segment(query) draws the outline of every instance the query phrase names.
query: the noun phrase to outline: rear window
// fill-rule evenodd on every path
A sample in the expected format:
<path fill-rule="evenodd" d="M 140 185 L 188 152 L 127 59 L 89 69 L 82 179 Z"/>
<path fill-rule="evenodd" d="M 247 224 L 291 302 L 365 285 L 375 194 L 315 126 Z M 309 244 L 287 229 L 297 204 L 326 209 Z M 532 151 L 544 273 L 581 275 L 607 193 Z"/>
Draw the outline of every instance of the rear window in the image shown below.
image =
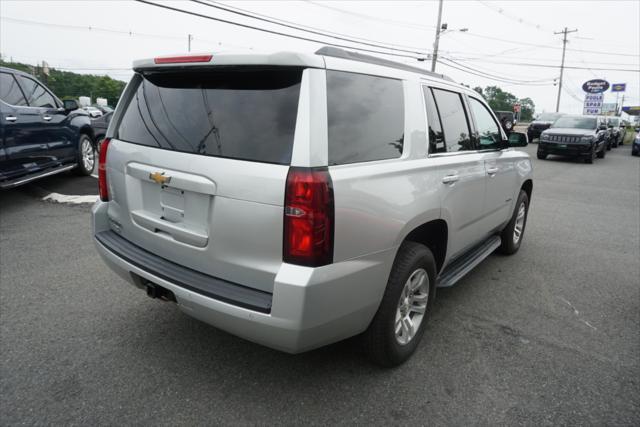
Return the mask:
<path fill-rule="evenodd" d="M 386 159 L 397 158 L 402 154 L 404 138 L 404 102 L 402 81 L 393 79 L 338 71 L 327 71 L 327 90 L 329 165 L 335 165 Z"/>
<path fill-rule="evenodd" d="M 302 69 L 289 67 L 261 69 L 243 67 L 220 70 L 167 72 L 156 72 L 143 77 L 127 107 L 118 128 L 118 138 L 124 141 L 163 149 L 196 154 L 278 164 L 290 164 L 295 128 Z"/>

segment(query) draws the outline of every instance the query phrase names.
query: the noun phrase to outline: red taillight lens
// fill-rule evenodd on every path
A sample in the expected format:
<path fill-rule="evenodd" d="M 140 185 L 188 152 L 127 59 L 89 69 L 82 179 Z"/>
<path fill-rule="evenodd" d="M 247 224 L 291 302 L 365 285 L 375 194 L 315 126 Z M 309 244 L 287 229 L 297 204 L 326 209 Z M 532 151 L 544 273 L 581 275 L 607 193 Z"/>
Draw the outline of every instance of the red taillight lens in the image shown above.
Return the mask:
<path fill-rule="evenodd" d="M 106 167 L 107 151 L 110 143 L 110 139 L 106 137 L 101 144 L 100 149 L 98 167 L 98 173 L 99 193 L 101 201 L 109 201 L 108 187 L 107 182 L 106 171 Z"/>
<path fill-rule="evenodd" d="M 208 62 L 212 59 L 212 55 L 187 55 L 185 56 L 161 57 L 154 58 L 154 63 L 157 64 L 186 63 Z"/>
<path fill-rule="evenodd" d="M 334 205 L 332 182 L 327 168 L 309 168 L 291 167 L 288 173 L 285 192 L 284 219 L 284 234 L 283 257 L 284 262 L 295 264 L 315 267 L 330 264 L 333 259 Z"/>

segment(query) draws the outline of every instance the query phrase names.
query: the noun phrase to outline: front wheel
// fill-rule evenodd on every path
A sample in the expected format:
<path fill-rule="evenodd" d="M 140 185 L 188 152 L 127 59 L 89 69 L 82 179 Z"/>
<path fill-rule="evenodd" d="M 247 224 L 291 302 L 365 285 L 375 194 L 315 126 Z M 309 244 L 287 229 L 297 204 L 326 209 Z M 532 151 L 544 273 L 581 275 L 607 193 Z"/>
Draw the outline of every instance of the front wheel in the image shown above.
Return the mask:
<path fill-rule="evenodd" d="M 395 259 L 383 298 L 377 311 L 370 325 L 363 335 L 363 343 L 366 354 L 373 362 L 386 367 L 391 367 L 399 365 L 405 361 L 414 353 L 424 332 L 428 314 L 432 305 L 435 295 L 436 266 L 433 255 L 426 246 L 413 242 L 405 242 L 401 246 Z"/>
<path fill-rule="evenodd" d="M 538 151 L 537 154 L 537 158 L 541 160 L 545 160 L 547 158 L 547 154 L 543 152 Z"/>
<path fill-rule="evenodd" d="M 606 151 L 603 146 L 603 149 L 597 153 L 597 158 L 601 159 L 605 158 L 606 152 Z"/>
<path fill-rule="evenodd" d="M 91 139 L 86 135 L 81 135 L 79 140 L 78 149 L 77 162 L 77 166 L 75 169 L 76 174 L 83 176 L 91 175 L 93 171 L 95 163 L 96 153 L 95 147 Z"/>
<path fill-rule="evenodd" d="M 511 219 L 500 235 L 502 242 L 498 250 L 502 253 L 508 255 L 514 254 L 518 251 L 522 241 L 528 215 L 529 199 L 527 194 L 524 190 L 520 190 L 515 209 Z"/>

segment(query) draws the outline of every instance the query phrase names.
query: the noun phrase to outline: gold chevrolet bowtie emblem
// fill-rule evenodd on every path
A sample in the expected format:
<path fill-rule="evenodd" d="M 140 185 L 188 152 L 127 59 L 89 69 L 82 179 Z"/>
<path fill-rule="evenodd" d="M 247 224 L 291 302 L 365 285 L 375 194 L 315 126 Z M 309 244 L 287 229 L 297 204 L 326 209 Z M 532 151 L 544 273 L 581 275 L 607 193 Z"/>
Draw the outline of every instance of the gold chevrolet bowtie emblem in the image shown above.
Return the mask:
<path fill-rule="evenodd" d="M 171 177 L 165 175 L 165 172 L 154 172 L 149 174 L 150 179 L 158 184 L 164 185 L 169 183 L 171 179 Z"/>

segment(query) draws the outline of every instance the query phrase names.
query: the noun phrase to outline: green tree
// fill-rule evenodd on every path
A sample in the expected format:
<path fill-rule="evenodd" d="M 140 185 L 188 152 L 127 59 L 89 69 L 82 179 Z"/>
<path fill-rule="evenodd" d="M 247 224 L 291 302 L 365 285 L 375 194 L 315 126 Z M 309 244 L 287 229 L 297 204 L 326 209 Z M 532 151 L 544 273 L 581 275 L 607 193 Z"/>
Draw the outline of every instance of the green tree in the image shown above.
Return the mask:
<path fill-rule="evenodd" d="M 492 109 L 495 111 L 513 111 L 514 105 L 519 103 L 521 106 L 520 121 L 530 121 L 535 113 L 535 104 L 531 98 L 527 97 L 519 99 L 514 95 L 509 92 L 503 90 L 497 86 L 489 86 L 484 89 L 482 93 Z M 475 88 L 476 92 L 479 89 L 481 88 Z"/>
<path fill-rule="evenodd" d="M 45 76 L 41 67 L 32 65 L 12 62 L 7 62 L 0 59 L 0 65 L 29 73 L 33 75 L 46 85 L 50 90 L 60 98 L 72 98 L 76 99 L 81 96 L 90 96 L 94 102 L 97 97 L 106 98 L 109 105 L 115 106 L 117 103 L 126 84 L 125 82 L 113 79 L 111 77 L 85 74 L 80 74 L 51 68 L 49 76 Z"/>

